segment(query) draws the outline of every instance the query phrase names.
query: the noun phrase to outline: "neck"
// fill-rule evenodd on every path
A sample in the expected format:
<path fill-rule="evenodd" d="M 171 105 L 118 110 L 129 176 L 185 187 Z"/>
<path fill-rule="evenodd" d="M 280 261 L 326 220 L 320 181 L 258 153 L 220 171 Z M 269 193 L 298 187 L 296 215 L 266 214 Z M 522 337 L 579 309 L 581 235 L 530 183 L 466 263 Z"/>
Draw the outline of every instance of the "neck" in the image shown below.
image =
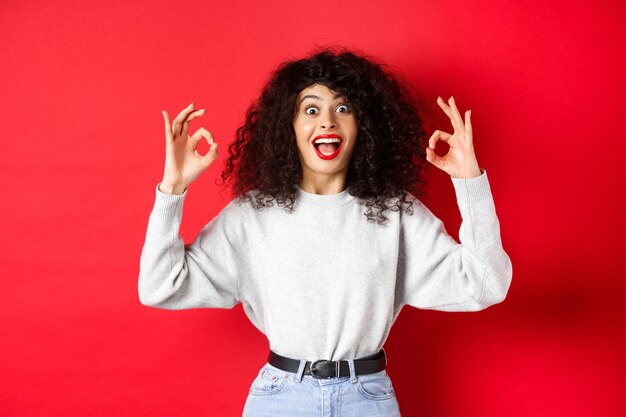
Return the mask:
<path fill-rule="evenodd" d="M 305 191 L 309 193 L 326 195 L 329 194 L 337 194 L 345 190 L 346 186 L 346 175 L 327 175 L 329 176 L 320 175 L 310 176 L 304 175 L 302 179 L 299 182 L 299 186 Z"/>

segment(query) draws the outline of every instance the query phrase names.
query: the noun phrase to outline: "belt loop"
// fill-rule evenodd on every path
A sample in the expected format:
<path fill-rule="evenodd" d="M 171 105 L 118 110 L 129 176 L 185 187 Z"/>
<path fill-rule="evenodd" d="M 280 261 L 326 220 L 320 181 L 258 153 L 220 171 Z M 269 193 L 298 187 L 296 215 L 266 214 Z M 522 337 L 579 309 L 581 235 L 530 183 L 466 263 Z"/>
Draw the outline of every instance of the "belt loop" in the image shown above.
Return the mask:
<path fill-rule="evenodd" d="M 352 383 L 356 383 L 357 381 L 356 373 L 355 371 L 354 360 L 352 359 L 347 359 L 347 361 L 349 366 L 350 376 L 350 382 Z"/>
<path fill-rule="evenodd" d="M 298 370 L 296 373 L 295 379 L 297 382 L 301 382 L 303 375 L 306 363 L 306 360 L 302 359 L 301 358 Z"/>

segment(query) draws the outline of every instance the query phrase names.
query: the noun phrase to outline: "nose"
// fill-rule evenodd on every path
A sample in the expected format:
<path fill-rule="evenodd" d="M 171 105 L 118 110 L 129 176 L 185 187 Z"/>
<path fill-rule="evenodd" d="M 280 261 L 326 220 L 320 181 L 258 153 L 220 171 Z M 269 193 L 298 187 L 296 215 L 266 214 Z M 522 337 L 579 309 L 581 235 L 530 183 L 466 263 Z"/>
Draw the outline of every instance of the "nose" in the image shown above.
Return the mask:
<path fill-rule="evenodd" d="M 320 120 L 320 127 L 323 129 L 329 129 L 334 128 L 336 127 L 336 123 L 335 114 L 333 111 L 326 111 L 323 116 Z"/>

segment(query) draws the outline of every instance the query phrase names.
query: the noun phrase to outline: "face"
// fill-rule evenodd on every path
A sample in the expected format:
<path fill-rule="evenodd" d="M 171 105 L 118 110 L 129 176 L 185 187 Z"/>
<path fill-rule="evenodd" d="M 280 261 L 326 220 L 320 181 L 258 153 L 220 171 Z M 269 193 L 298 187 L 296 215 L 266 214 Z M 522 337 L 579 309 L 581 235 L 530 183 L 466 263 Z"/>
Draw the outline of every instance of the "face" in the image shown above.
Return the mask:
<path fill-rule="evenodd" d="M 353 152 L 358 131 L 357 121 L 352 108 L 345 98 L 323 85 L 315 84 L 301 91 L 297 99 L 297 111 L 293 124 L 296 136 L 297 146 L 303 172 L 303 181 L 313 180 L 334 181 L 343 177 L 344 185 L 350 160 Z"/>

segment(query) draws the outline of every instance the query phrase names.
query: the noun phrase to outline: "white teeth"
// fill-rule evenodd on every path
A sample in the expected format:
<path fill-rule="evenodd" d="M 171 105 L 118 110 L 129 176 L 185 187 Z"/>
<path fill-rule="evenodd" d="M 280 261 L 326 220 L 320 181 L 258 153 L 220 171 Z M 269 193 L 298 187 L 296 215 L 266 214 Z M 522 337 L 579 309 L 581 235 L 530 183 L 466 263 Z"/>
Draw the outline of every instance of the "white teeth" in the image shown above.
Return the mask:
<path fill-rule="evenodd" d="M 322 143 L 340 143 L 340 140 L 337 138 L 321 138 L 316 140 L 313 142 L 317 144 Z"/>

